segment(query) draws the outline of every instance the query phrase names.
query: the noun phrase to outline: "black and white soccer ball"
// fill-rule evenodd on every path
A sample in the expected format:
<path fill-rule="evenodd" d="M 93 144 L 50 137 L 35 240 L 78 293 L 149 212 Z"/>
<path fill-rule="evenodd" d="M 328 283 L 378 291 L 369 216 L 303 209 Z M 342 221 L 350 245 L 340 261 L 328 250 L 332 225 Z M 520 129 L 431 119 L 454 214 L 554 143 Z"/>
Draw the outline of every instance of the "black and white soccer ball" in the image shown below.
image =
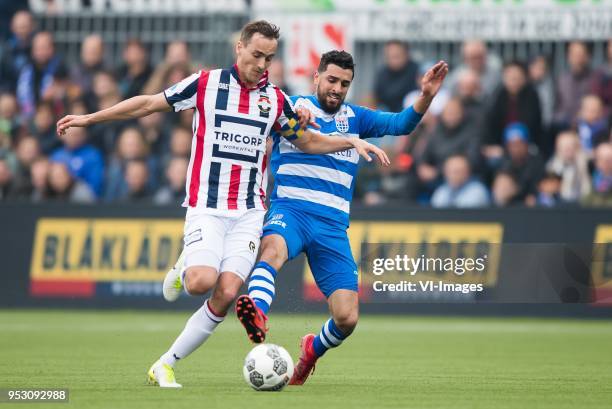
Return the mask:
<path fill-rule="evenodd" d="M 288 352 L 282 347 L 272 344 L 261 344 L 253 348 L 246 357 L 243 368 L 243 374 L 246 382 L 254 389 L 260 391 L 280 391 L 287 385 L 293 374 L 294 366 L 292 359 Z"/>

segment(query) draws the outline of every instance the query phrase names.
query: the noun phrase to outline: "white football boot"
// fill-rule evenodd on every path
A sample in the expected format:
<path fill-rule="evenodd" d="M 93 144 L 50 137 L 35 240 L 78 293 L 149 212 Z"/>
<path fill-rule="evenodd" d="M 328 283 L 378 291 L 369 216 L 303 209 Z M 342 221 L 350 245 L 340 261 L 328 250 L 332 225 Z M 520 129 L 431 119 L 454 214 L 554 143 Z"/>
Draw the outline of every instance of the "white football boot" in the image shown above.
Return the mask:
<path fill-rule="evenodd" d="M 184 268 L 183 266 L 184 262 L 184 251 L 182 251 L 176 263 L 167 273 L 163 283 L 163 296 L 165 300 L 169 302 L 173 302 L 177 300 L 183 290 L 183 286 L 181 282 L 181 275 Z"/>
<path fill-rule="evenodd" d="M 177 383 L 175 377 L 174 373 L 174 369 L 170 366 L 161 362 L 162 361 L 156 361 L 148 371 L 148 383 L 153 385 L 157 385 L 163 388 L 180 388 L 183 386 Z"/>

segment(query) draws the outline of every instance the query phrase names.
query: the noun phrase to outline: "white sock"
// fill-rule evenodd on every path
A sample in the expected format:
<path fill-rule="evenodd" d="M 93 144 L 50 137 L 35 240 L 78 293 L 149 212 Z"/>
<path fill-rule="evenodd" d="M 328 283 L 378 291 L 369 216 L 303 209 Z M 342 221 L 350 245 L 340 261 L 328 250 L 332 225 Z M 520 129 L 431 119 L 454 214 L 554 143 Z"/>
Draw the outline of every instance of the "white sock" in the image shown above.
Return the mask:
<path fill-rule="evenodd" d="M 179 359 L 185 358 L 203 344 L 214 331 L 217 326 L 223 321 L 225 317 L 220 317 L 214 314 L 208 306 L 208 300 L 206 300 L 203 306 L 194 313 L 187 322 L 185 327 L 167 352 L 160 358 L 161 362 L 169 365 L 173 367 Z"/>

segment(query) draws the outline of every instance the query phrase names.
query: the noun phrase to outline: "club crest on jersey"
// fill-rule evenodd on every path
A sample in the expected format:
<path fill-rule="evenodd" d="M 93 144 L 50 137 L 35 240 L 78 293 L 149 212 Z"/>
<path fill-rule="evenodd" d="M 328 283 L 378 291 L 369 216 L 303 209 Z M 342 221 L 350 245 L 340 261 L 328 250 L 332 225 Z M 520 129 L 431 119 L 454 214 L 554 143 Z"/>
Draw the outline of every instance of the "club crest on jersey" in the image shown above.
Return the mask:
<path fill-rule="evenodd" d="M 257 103 L 258 109 L 259 107 L 260 112 L 264 113 L 268 113 L 271 109 L 271 104 L 270 100 L 267 95 L 261 95 L 258 100 Z"/>
<path fill-rule="evenodd" d="M 349 130 L 349 124 L 348 117 L 344 115 L 340 115 L 335 117 L 335 123 L 337 130 L 341 133 L 347 133 Z"/>

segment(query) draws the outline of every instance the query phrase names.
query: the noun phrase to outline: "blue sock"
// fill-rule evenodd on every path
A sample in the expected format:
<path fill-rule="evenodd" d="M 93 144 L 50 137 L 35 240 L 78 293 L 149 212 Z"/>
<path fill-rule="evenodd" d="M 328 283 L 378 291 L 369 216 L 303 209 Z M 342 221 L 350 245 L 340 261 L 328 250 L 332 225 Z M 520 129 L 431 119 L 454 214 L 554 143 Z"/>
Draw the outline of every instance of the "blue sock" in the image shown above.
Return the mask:
<path fill-rule="evenodd" d="M 275 280 L 277 273 L 274 268 L 264 261 L 259 261 L 255 266 L 250 278 L 248 286 L 249 295 L 254 301 L 257 306 L 267 315 L 275 295 Z"/>
<path fill-rule="evenodd" d="M 322 328 L 320 333 L 315 338 L 313 342 L 313 347 L 318 357 L 322 356 L 328 349 L 336 347 L 340 345 L 346 337 L 335 324 L 332 318 L 329 318 L 325 323 Z"/>

